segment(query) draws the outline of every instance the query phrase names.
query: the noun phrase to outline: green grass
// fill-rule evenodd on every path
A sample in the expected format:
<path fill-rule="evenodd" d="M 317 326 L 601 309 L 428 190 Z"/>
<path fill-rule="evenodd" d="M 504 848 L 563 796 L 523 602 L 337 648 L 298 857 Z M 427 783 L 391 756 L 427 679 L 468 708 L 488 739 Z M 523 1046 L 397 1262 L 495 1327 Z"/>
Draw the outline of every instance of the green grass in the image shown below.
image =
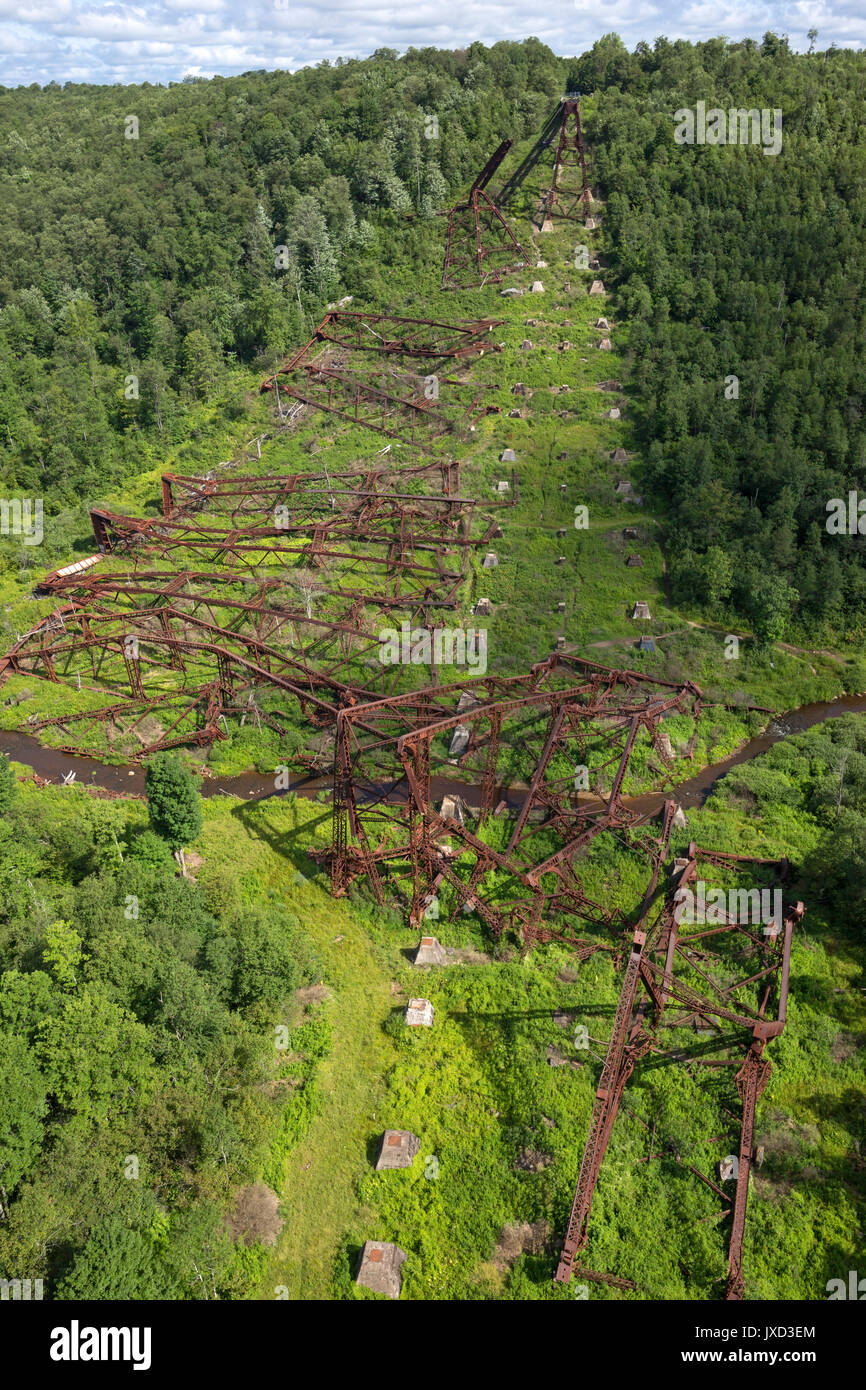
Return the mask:
<path fill-rule="evenodd" d="M 331 1033 L 331 1052 L 315 1068 L 315 1100 L 302 1137 L 286 1158 L 283 1173 L 268 1175 L 281 1191 L 285 1230 L 261 1283 L 260 1297 L 271 1298 L 279 1285 L 288 1287 L 290 1298 L 327 1298 L 339 1246 L 346 1228 L 358 1219 L 359 1203 L 355 1187 L 368 1168 L 368 1142 L 395 1049 L 381 1027 L 393 1004 L 387 967 L 367 932 L 365 920 L 346 902 L 332 900 L 327 885 L 304 851 L 314 841 L 324 844 L 331 817 L 323 806 L 289 797 L 244 805 L 232 798 L 216 797 L 204 802 L 205 825 L 197 849 L 204 858 L 197 879 L 206 895 L 243 894 L 246 876 L 279 893 L 313 939 L 325 966 L 325 983 L 334 996 L 323 1005 Z"/>

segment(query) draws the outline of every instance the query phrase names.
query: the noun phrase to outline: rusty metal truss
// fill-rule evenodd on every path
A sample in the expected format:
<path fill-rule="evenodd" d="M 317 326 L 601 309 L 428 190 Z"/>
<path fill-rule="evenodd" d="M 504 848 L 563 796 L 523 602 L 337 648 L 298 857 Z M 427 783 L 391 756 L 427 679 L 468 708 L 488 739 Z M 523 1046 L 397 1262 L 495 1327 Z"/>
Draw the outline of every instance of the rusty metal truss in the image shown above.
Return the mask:
<path fill-rule="evenodd" d="M 266 685 L 296 698 L 308 720 L 320 725 L 332 722 L 337 701 L 359 689 L 358 668 L 373 665 L 380 641 L 357 612 L 354 622 L 307 618 L 306 610 L 281 606 L 275 581 L 260 587 L 251 602 L 230 596 L 244 584 L 240 576 L 212 576 L 178 572 L 167 585 L 165 571 L 132 575 L 107 575 L 86 590 L 86 602 L 63 603 L 6 655 L 7 670 L 115 696 L 106 706 L 35 721 L 33 731 L 53 726 L 65 728 L 130 717 L 137 724 L 139 716 L 170 705 L 183 709 L 169 733 L 204 702 L 209 712 L 203 726 L 142 748 L 138 756 L 189 741 L 200 746 L 223 736 L 217 724 L 228 715 L 243 713 L 238 697 Z"/>
<path fill-rule="evenodd" d="M 464 576 L 467 551 L 486 543 L 502 530 L 493 515 L 476 514 L 476 500 L 456 495 L 460 465 L 451 461 L 398 472 L 383 490 L 383 470 L 364 474 L 274 475 L 196 479 L 172 474 L 163 475 L 163 518 L 135 518 L 94 509 L 90 514 L 100 553 L 125 552 L 135 557 L 180 558 L 186 563 L 226 566 L 253 574 L 300 565 L 319 572 L 320 589 L 356 600 L 368 598 L 372 606 L 453 607 Z M 41 592 L 62 592 L 98 584 L 100 576 L 54 573 L 41 582 Z M 441 478 L 439 492 L 409 491 L 409 486 L 427 487 L 434 472 Z M 371 576 L 379 588 L 352 586 Z"/>
<path fill-rule="evenodd" d="M 487 185 L 511 147 L 511 140 L 505 140 L 498 147 L 472 185 L 466 198 L 454 204 L 448 212 L 448 227 L 442 281 L 442 289 L 469 288 L 499 282 L 506 273 L 529 264 L 529 258 L 502 213 L 486 190 Z"/>
<path fill-rule="evenodd" d="M 600 831 L 631 832 L 646 819 L 625 805 L 620 792 L 632 752 L 639 737 L 657 743 L 663 716 L 673 713 L 699 715 L 701 692 L 694 684 L 661 681 L 630 671 L 615 671 L 578 658 L 555 654 L 518 677 L 487 676 L 341 709 L 337 717 L 331 863 L 333 892 L 340 896 L 356 878 L 365 877 L 378 901 L 384 902 L 383 876 L 409 882 L 410 919 L 417 924 L 440 887 L 451 890 L 462 908 L 474 910 L 496 936 L 513 929 L 527 945 L 556 937 L 586 953 L 603 947 L 580 936 L 578 926 L 589 921 L 606 929 L 623 927 L 616 914 L 587 898 L 573 865 Z M 514 781 L 515 759 L 527 784 L 507 842 L 486 832 L 502 786 Z M 448 764 L 457 760 L 462 784 L 473 777 L 474 811 L 457 810 L 449 797 Z M 593 777 L 611 781 L 603 796 L 583 800 L 575 791 L 575 767 L 593 763 Z M 646 834 L 633 842 L 653 860 L 659 850 Z"/>
<path fill-rule="evenodd" d="M 241 475 L 233 473 L 221 477 L 214 471 L 203 477 L 167 473 L 162 475 L 163 514 L 169 517 L 176 508 L 190 513 L 207 507 L 210 512 L 228 513 L 234 519 L 252 512 L 269 513 L 278 505 L 287 505 L 301 495 L 312 507 L 324 497 L 333 511 L 330 498 L 336 494 L 344 498 L 353 494 L 388 495 L 400 499 L 419 500 L 425 497 L 445 498 L 459 494 L 459 461 L 449 459 L 415 465 L 362 464 L 350 471 L 270 475 Z M 432 489 L 438 473 L 438 489 Z"/>
<path fill-rule="evenodd" d="M 220 527 L 178 513 L 153 521 L 101 512 L 90 513 L 101 552 L 132 551 L 136 557 L 180 557 L 193 566 L 215 565 L 254 575 L 273 568 L 300 566 L 319 572 L 325 590 L 364 598 L 363 579 L 372 579 L 376 586 L 369 590 L 375 598 L 400 600 L 403 606 L 427 605 L 453 607 L 464 576 L 466 551 L 485 543 L 501 529 L 495 518 L 485 518 L 481 528 L 471 529 L 472 500 L 429 501 L 424 508 L 409 507 L 378 497 L 361 499 L 361 506 L 321 517 L 286 520 L 285 524 Z"/>
<path fill-rule="evenodd" d="M 683 890 L 697 882 L 700 862 L 722 867 L 728 876 L 744 868 L 772 870 L 781 884 L 790 874 L 787 859 L 774 861 L 699 849 L 693 841 L 685 858 L 674 861 L 670 881 L 659 898 L 656 872 L 643 903 L 633 937 L 591 1117 L 576 1190 L 556 1275 L 557 1281 L 567 1282 L 573 1272 L 585 1277 L 588 1271 L 574 1262 L 586 1245 L 592 1200 L 625 1087 L 636 1066 L 652 1052 L 663 1061 L 684 1062 L 690 1066 L 737 1066 L 736 1085 L 743 1105 L 734 1200 L 694 1165 L 682 1164 L 722 1200 L 721 1217 L 732 1215 L 726 1297 L 735 1300 L 744 1295 L 743 1246 L 750 1171 L 754 1155 L 754 1126 L 757 1101 L 769 1079 L 771 1064 L 763 1054 L 767 1042 L 780 1035 L 785 1026 L 793 929 L 805 912 L 802 902 L 785 905 L 775 921 L 763 926 L 737 913 L 719 912 L 709 926 L 682 925 Z M 662 1029 L 696 1026 L 699 1021 L 712 1037 L 696 1056 L 679 1047 L 666 1053 L 658 1035 Z M 665 814 L 662 839 L 670 834 L 670 802 Z M 684 1163 L 673 1145 L 667 1145 L 678 1163 Z M 665 1017 L 665 1011 L 676 1010 L 676 1017 Z"/>
<path fill-rule="evenodd" d="M 326 315 L 307 344 L 290 356 L 279 370 L 280 374 L 291 371 L 304 357 L 308 357 L 327 342 L 349 350 L 359 350 L 414 357 L 441 362 L 477 356 L 490 349 L 489 334 L 504 321 L 491 318 L 468 320 L 456 323 L 442 320 L 409 318 L 396 315 L 334 309 Z M 272 378 L 267 378 L 262 389 L 268 389 Z"/>
<path fill-rule="evenodd" d="M 485 399 L 492 386 L 469 382 L 463 363 L 490 350 L 501 350 L 489 337 L 502 320 L 480 319 L 459 323 L 339 310 L 333 310 L 322 320 L 311 339 L 283 362 L 279 368 L 262 382 L 260 389 L 310 407 L 330 412 L 349 422 L 423 448 L 439 436 L 464 430 L 478 415 L 499 411 Z"/>
<path fill-rule="evenodd" d="M 576 222 L 590 215 L 592 200 L 586 165 L 586 154 L 581 121 L 579 94 L 568 94 L 561 98 L 559 107 L 549 117 L 538 140 L 503 186 L 498 199 L 500 205 L 509 204 L 531 176 L 538 193 L 537 215 L 541 226 L 547 218 Z"/>
<path fill-rule="evenodd" d="M 459 497 L 459 464 L 442 462 L 395 470 L 380 463 L 359 473 L 195 479 L 172 474 L 163 477 L 164 517 L 142 519 L 97 511 L 91 514 L 102 557 L 48 574 L 37 589 L 60 600 L 58 607 L 13 645 L 0 662 L 0 675 L 29 674 L 106 694 L 111 702 L 98 708 L 31 722 L 34 731 L 51 726 L 86 730 L 96 723 L 137 728 L 147 714 L 171 715 L 171 726 L 158 740 L 144 740 L 136 756 L 188 742 L 201 746 L 222 736 L 227 715 L 243 717 L 259 685 L 293 696 L 314 726 L 333 724 L 340 702 L 376 699 L 392 691 L 402 669 L 384 666 L 380 658 L 382 622 L 429 623 L 436 610 L 454 610 L 470 550 L 501 532 L 494 517 L 477 513 L 474 499 Z M 105 569 L 108 554 L 129 562 L 129 570 Z M 409 491 L 430 488 L 437 477 L 441 491 Z"/>
<path fill-rule="evenodd" d="M 544 217 L 575 221 L 586 218 L 591 212 L 592 198 L 588 180 L 581 122 L 579 97 L 565 97 L 561 103 L 561 119 L 551 184 L 547 194 L 544 209 Z"/>
<path fill-rule="evenodd" d="M 666 761 L 660 721 L 667 715 L 700 716 L 701 691 L 689 681 L 680 685 L 555 654 L 520 678 L 491 676 L 365 703 L 355 701 L 339 710 L 336 732 L 331 848 L 320 857 L 329 862 L 336 897 L 362 878 L 382 906 L 389 887 L 407 907 L 410 922 L 419 927 L 442 892 L 455 907 L 475 913 L 495 938 L 514 931 L 525 948 L 551 939 L 569 945 L 580 960 L 605 949 L 625 970 L 556 1278 L 566 1282 L 573 1273 L 623 1289 L 637 1287 L 628 1277 L 591 1270 L 575 1262 L 587 1243 L 591 1204 L 625 1087 L 634 1070 L 647 1056 L 697 1066 L 734 1066 L 743 1111 L 734 1199 L 697 1167 L 673 1155 L 723 1202 L 720 1217 L 731 1216 L 727 1298 L 743 1297 L 743 1246 L 756 1105 L 771 1070 L 763 1049 L 785 1026 L 792 933 L 805 908 L 788 904 L 766 928 L 727 910 L 710 928 L 682 926 L 677 891 L 696 880 L 699 861 L 733 876 L 744 868 L 786 879 L 789 863 L 689 847 L 688 857 L 674 862 L 670 885 L 658 889 L 678 806 L 666 800 L 659 828 L 622 796 L 624 778 L 639 737 L 650 741 L 661 772 Z M 592 899 L 578 871 L 597 835 L 615 836 L 628 852 L 643 856 L 649 879 L 636 912 Z M 661 1031 L 700 1025 L 712 1036 L 696 1057 L 679 1046 L 666 1053 Z M 590 764 L 601 795 L 588 799 L 573 794 L 573 769 Z"/>

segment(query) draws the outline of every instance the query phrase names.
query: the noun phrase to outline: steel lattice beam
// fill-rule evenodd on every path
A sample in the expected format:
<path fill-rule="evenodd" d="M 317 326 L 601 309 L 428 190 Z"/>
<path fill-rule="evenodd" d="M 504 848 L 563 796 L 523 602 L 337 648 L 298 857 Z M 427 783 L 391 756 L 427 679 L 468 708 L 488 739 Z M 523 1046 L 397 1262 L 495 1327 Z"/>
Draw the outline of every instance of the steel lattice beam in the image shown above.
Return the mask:
<path fill-rule="evenodd" d="M 520 268 L 529 263 L 529 258 L 508 223 L 485 188 L 512 145 L 511 140 L 504 140 L 476 178 L 466 198 L 450 207 L 442 281 L 442 289 L 474 288 L 487 282 L 498 283 L 507 272 Z"/>
<path fill-rule="evenodd" d="M 489 336 L 502 320 L 482 319 L 461 323 L 335 310 L 322 320 L 312 338 L 288 358 L 261 385 L 261 391 L 276 390 L 306 405 L 332 413 L 352 423 L 422 447 L 441 434 L 460 430 L 474 416 L 499 409 L 483 402 L 488 386 L 470 386 L 462 373 L 454 374 L 464 361 L 500 346 L 489 343 Z"/>
<path fill-rule="evenodd" d="M 626 969 L 593 1110 L 575 1195 L 555 1279 L 567 1282 L 575 1268 L 575 1259 L 586 1243 L 592 1199 L 625 1086 L 637 1062 L 649 1052 L 658 1050 L 656 1039 L 667 1003 L 676 1002 L 687 1006 L 688 1014 L 667 1024 L 674 1027 L 699 1017 L 720 1031 L 722 1020 L 750 1030 L 747 1055 L 736 1077 L 743 1106 L 737 1184 L 729 1249 L 728 1299 L 741 1298 L 744 1289 L 742 1252 L 757 1100 L 769 1079 L 770 1062 L 762 1056 L 767 1040 L 780 1034 L 785 1025 L 793 928 L 804 912 L 802 902 L 787 906 L 778 934 L 762 939 L 743 922 L 726 914 L 724 922 L 707 930 L 681 934 L 674 890 L 696 880 L 698 858 L 729 868 L 773 868 L 782 882 L 788 875 L 789 862 L 705 852 L 692 843 L 684 870 L 670 884 L 661 909 L 650 926 L 651 894 L 645 899 Z M 762 968 L 733 983 L 716 982 L 709 971 L 726 963 L 719 952 L 729 940 L 745 937 L 750 943 L 746 950 L 758 954 Z M 753 1008 L 745 1003 L 733 1009 L 728 1002 L 734 993 L 762 982 Z M 681 970 L 696 970 L 704 988 L 700 990 L 674 973 L 677 962 Z M 713 936 L 712 963 L 705 946 L 696 954 L 688 943 L 703 942 Z M 686 1164 L 707 1186 L 727 1199 L 698 1169 Z M 670 802 L 662 831 L 665 841 L 669 831 Z M 642 984 L 648 997 L 638 1004 L 636 996 Z M 766 1017 L 775 992 L 775 1018 Z M 719 1031 L 719 1046 L 725 1045 L 725 1036 Z M 727 1045 L 736 1047 L 739 1034 Z"/>
<path fill-rule="evenodd" d="M 14 644 L 0 663 L 0 676 L 24 672 L 105 691 L 111 702 L 100 709 L 36 721 L 34 728 L 79 726 L 117 719 L 123 707 L 116 702 L 128 691 L 126 713 L 137 725 L 142 710 L 207 708 L 204 729 L 189 729 L 189 741 L 201 744 L 219 736 L 218 720 L 239 710 L 227 694 L 223 673 L 236 672 L 247 688 L 259 683 L 293 694 L 314 724 L 332 723 L 341 701 L 374 699 L 387 693 L 399 673 L 381 665 L 378 614 L 429 624 L 436 610 L 454 608 L 470 548 L 484 544 L 500 530 L 492 516 L 477 518 L 474 499 L 458 496 L 458 464 L 444 461 L 398 470 L 380 463 L 352 473 L 281 477 L 264 475 L 197 479 L 173 474 L 163 478 L 163 518 L 132 518 L 95 510 L 92 524 L 101 550 L 130 560 L 132 568 L 107 570 L 100 557 L 47 574 L 37 590 L 61 600 L 55 611 Z M 138 757 L 166 744 L 161 740 L 141 750 Z M 370 683 L 368 667 L 379 669 Z"/>
<path fill-rule="evenodd" d="M 652 733 L 666 713 L 698 710 L 701 694 L 695 685 L 656 681 L 630 671 L 619 672 L 577 659 L 553 656 L 520 678 L 486 677 L 342 709 L 337 716 L 339 757 L 335 770 L 333 838 L 330 857 L 335 893 L 362 875 L 381 886 L 382 873 L 411 879 L 413 905 L 429 898 L 441 881 L 458 890 L 453 862 L 458 858 L 472 880 L 466 896 L 496 935 L 511 927 L 527 941 L 554 937 L 585 948 L 569 916 L 609 929 L 623 920 L 586 896 L 573 869 L 576 858 L 600 831 L 634 829 L 643 819 L 626 807 L 621 796 L 622 774 L 637 727 Z M 450 744 L 459 742 L 462 779 L 477 768 L 480 821 L 490 812 L 501 777 L 498 766 L 499 751 L 509 740 L 529 753 L 534 746 L 543 730 L 535 767 L 508 850 L 497 852 L 466 824 L 445 818 L 431 803 L 430 767 L 446 765 Z M 588 742 L 620 748 L 623 726 L 629 730 L 610 794 L 589 807 L 573 794 L 572 774 L 562 777 L 562 764 L 572 768 Z M 479 884 L 494 868 L 511 875 L 507 897 L 493 902 Z M 648 842 L 650 859 L 656 863 L 662 847 Z M 440 783 L 439 794 L 447 793 L 447 782 Z"/>

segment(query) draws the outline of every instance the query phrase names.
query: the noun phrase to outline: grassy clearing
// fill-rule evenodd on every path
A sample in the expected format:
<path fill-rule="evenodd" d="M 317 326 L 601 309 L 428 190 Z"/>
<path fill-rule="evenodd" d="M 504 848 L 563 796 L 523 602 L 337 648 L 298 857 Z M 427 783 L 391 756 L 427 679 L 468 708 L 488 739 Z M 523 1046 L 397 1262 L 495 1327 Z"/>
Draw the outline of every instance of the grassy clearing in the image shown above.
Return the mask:
<path fill-rule="evenodd" d="M 198 848 L 204 859 L 198 878 L 206 896 L 243 895 L 253 881 L 274 892 L 297 915 L 325 963 L 324 982 L 331 994 L 321 1007 L 331 1033 L 331 1051 L 317 1066 L 314 1083 L 315 1099 L 309 1107 L 304 1126 L 281 1171 L 267 1174 L 280 1191 L 286 1224 L 279 1246 L 272 1256 L 258 1293 L 269 1299 L 277 1286 L 286 1285 L 291 1299 L 328 1297 L 339 1245 L 349 1224 L 359 1220 L 358 1183 L 368 1169 L 370 1134 L 376 1126 L 385 1073 L 394 1059 L 394 1047 L 382 1028 L 393 1002 L 388 964 L 369 937 L 364 919 L 346 902 L 334 901 L 304 850 L 331 822 L 326 808 L 290 797 L 247 804 L 218 796 L 204 803 L 205 824 Z"/>

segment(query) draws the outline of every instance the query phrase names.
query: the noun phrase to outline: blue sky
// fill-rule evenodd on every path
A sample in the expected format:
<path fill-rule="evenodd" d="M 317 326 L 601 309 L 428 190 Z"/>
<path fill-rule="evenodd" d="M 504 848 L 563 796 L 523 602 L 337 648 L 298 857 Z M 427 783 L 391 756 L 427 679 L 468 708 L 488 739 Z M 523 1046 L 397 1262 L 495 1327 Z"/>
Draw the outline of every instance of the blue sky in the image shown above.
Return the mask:
<path fill-rule="evenodd" d="M 92 0 L 0 0 L 0 84 L 10 86 L 55 80 L 107 83 L 169 82 L 190 73 L 231 75 L 252 69 L 297 68 L 329 58 L 365 56 L 381 46 L 403 50 L 410 46 L 458 47 L 477 39 L 487 44 L 535 35 L 563 56 L 581 53 L 605 32 L 617 31 L 629 48 L 659 36 L 697 40 L 723 34 L 731 38 L 760 37 L 768 30 L 788 34 L 793 48 L 806 49 L 808 28 L 819 30 L 818 49 L 829 46 L 866 47 L 866 8 L 861 0 L 800 0 L 792 5 L 733 0 L 695 0 L 676 11 L 653 0 L 559 0 L 546 7 L 528 0 L 406 0 L 401 4 L 359 0 L 149 0 L 135 4 L 96 3 Z"/>

